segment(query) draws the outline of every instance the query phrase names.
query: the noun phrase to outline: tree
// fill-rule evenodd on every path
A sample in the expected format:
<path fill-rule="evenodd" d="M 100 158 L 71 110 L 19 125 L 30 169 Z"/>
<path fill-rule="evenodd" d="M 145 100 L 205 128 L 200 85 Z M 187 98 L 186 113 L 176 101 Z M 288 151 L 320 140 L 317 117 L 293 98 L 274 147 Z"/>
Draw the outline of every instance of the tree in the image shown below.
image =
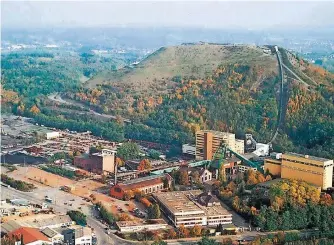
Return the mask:
<path fill-rule="evenodd" d="M 40 113 L 40 112 L 39 108 L 35 105 L 33 105 L 30 110 L 30 112 L 36 115 L 36 114 Z"/>
<path fill-rule="evenodd" d="M 197 224 L 193 226 L 190 230 L 190 232 L 191 236 L 198 237 L 196 236 L 201 236 L 202 228 L 198 225 Z"/>
<path fill-rule="evenodd" d="M 189 183 L 189 178 L 188 171 L 186 170 L 181 170 L 179 175 L 178 182 L 181 185 L 188 185 Z"/>
<path fill-rule="evenodd" d="M 139 152 L 139 148 L 137 144 L 133 142 L 127 142 L 125 143 L 124 143 L 118 148 L 117 153 L 118 157 L 119 157 L 124 160 L 134 159 L 138 157 Z"/>
<path fill-rule="evenodd" d="M 144 194 L 143 191 L 139 190 L 140 189 L 136 189 L 133 191 L 135 199 L 138 201 L 142 200 L 140 199 L 143 198 Z"/>
<path fill-rule="evenodd" d="M 179 226 L 178 229 L 179 236 L 182 238 L 186 238 L 189 237 L 190 231 L 189 233 L 189 229 L 187 229 L 183 224 Z"/>
<path fill-rule="evenodd" d="M 198 171 L 196 170 L 197 171 L 192 171 L 190 175 L 191 175 L 192 182 L 197 183 L 199 183 L 199 180 L 200 176 Z"/>
<path fill-rule="evenodd" d="M 132 190 L 127 190 L 129 191 L 125 191 L 124 194 L 123 198 L 125 201 L 129 201 L 132 197 L 133 199 L 134 193 Z"/>
<path fill-rule="evenodd" d="M 124 162 L 121 158 L 117 157 L 116 158 L 116 165 L 117 167 L 121 167 L 124 166 Z"/>
<path fill-rule="evenodd" d="M 148 155 L 153 159 L 159 159 L 159 158 L 161 154 L 159 151 L 152 149 L 150 151 L 149 149 Z"/>
<path fill-rule="evenodd" d="M 115 219 L 113 215 L 100 203 L 98 203 L 97 206 L 98 210 L 99 210 L 102 217 L 109 225 L 112 225 L 114 223 Z"/>
<path fill-rule="evenodd" d="M 144 170 L 148 170 L 152 168 L 152 166 L 149 160 L 148 159 L 144 159 L 142 160 L 141 160 L 138 166 L 137 170 L 142 171 Z"/>
<path fill-rule="evenodd" d="M 178 236 L 177 235 L 176 231 L 172 228 L 170 229 L 169 229 L 167 233 L 167 237 L 170 239 L 174 239 Z"/>
<path fill-rule="evenodd" d="M 154 204 L 148 207 L 148 215 L 149 219 L 156 219 L 160 218 L 161 214 L 160 209 L 158 204 Z"/>
<path fill-rule="evenodd" d="M 205 236 L 196 244 L 201 245 L 220 245 L 222 244 L 213 239 L 209 238 Z"/>
<path fill-rule="evenodd" d="M 67 212 L 67 216 L 68 214 L 72 220 L 76 222 L 76 224 L 83 226 L 86 226 L 87 224 L 87 222 L 86 215 L 79 211 L 73 210 Z"/>

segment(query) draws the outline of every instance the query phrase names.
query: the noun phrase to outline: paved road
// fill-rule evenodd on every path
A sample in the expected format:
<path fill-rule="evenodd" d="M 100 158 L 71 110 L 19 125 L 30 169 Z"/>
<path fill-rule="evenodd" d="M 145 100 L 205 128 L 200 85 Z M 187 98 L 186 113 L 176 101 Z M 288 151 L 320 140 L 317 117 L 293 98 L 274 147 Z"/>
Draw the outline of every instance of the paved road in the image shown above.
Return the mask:
<path fill-rule="evenodd" d="M 106 226 L 94 218 L 92 216 L 92 212 L 86 211 L 85 213 L 87 216 L 87 221 L 88 225 L 92 227 L 98 239 L 98 245 L 126 245 L 133 244 L 132 242 L 124 241 L 115 235 L 114 234 L 106 235 L 105 230 Z M 40 193 L 28 192 L 23 192 L 10 188 L 2 187 L 1 192 L 1 199 L 12 198 L 16 197 L 17 198 L 22 198 L 27 200 L 33 203 L 45 201 L 38 194 Z M 65 213 L 70 210 L 76 210 L 76 208 L 72 208 L 63 204 L 64 203 L 58 201 L 57 204 L 49 204 L 49 206 L 54 208 L 57 213 Z M 45 191 L 45 195 L 49 194 L 46 188 Z M 79 197 L 73 196 L 74 199 Z M 72 195 L 67 193 L 62 193 L 65 194 Z"/>

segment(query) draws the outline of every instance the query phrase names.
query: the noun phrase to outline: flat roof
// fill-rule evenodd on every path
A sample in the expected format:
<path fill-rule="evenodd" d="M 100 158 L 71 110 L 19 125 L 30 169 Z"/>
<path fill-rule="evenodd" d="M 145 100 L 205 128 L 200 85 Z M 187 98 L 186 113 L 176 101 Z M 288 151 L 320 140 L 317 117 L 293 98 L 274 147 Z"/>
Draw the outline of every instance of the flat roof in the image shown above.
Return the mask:
<path fill-rule="evenodd" d="M 168 224 L 162 219 L 155 219 L 153 220 L 146 220 L 141 222 L 139 221 L 120 221 L 116 222 L 117 226 L 120 227 L 137 226 L 151 225 L 160 224 Z"/>
<path fill-rule="evenodd" d="M 1 226 L 3 231 L 10 232 L 20 227 L 32 227 L 37 228 L 54 225 L 57 225 L 65 223 L 72 223 L 72 222 L 71 218 L 67 215 L 42 214 L 38 214 L 38 215 L 22 217 L 16 219 L 18 220 L 12 220 L 2 224 Z"/>
<path fill-rule="evenodd" d="M 159 193 L 153 194 L 157 199 L 175 215 L 180 215 L 184 216 L 189 215 L 193 216 L 200 215 L 214 216 L 223 215 L 231 215 L 225 208 L 220 205 L 216 205 L 208 207 L 203 206 L 196 201 L 197 196 L 203 193 L 203 192 L 199 190 L 193 191 L 185 191 L 169 192 Z"/>
<path fill-rule="evenodd" d="M 159 178 L 165 177 L 165 174 L 160 174 L 162 175 L 152 175 L 140 178 L 128 180 L 129 181 L 125 181 L 121 184 L 127 185 L 139 183 L 144 181 L 151 180 Z"/>
<path fill-rule="evenodd" d="M 212 130 L 199 130 L 201 131 L 197 131 L 196 134 L 199 133 L 209 133 L 209 132 L 215 135 L 220 136 L 226 136 L 235 135 L 234 133 L 224 132 Z"/>
<path fill-rule="evenodd" d="M 58 232 L 48 227 L 46 228 L 45 228 L 42 230 L 41 231 L 43 234 L 50 238 L 52 238 L 58 234 L 59 234 Z"/>
<path fill-rule="evenodd" d="M 332 159 L 328 159 L 314 156 L 312 156 L 305 154 L 301 154 L 297 153 L 287 152 L 288 153 L 283 153 L 283 155 L 288 155 L 292 156 L 299 157 L 306 159 L 310 159 L 312 160 L 324 162 L 329 161 L 333 160 Z"/>

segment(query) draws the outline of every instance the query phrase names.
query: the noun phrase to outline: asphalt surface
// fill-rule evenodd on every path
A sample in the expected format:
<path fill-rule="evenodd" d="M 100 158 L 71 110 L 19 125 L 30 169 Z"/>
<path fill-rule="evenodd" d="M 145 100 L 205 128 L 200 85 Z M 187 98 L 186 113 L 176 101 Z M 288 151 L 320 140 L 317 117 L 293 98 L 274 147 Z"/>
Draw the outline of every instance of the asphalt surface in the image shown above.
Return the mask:
<path fill-rule="evenodd" d="M 106 226 L 92 216 L 93 215 L 91 210 L 83 212 L 87 215 L 87 222 L 89 226 L 93 228 L 95 233 L 97 237 L 97 245 L 116 245 L 120 244 L 121 245 L 125 245 L 134 244 L 133 242 L 125 241 L 121 239 L 117 236 L 113 234 L 108 235 L 105 230 Z M 25 199 L 33 203 L 43 202 L 45 200 L 39 195 L 43 193 L 23 192 L 16 190 L 12 188 L 8 188 L 1 186 L 1 199 L 12 198 L 20 198 Z M 77 210 L 79 209 L 63 204 L 65 203 L 59 201 L 55 203 L 47 204 L 54 209 L 56 213 L 65 213 L 70 210 Z M 45 189 L 43 194 L 48 195 L 49 192 Z M 79 198 L 73 195 L 73 199 L 77 199 Z M 62 194 L 68 194 L 64 196 L 71 195 L 72 194 L 66 193 Z M 66 198 L 70 201 L 71 199 Z"/>

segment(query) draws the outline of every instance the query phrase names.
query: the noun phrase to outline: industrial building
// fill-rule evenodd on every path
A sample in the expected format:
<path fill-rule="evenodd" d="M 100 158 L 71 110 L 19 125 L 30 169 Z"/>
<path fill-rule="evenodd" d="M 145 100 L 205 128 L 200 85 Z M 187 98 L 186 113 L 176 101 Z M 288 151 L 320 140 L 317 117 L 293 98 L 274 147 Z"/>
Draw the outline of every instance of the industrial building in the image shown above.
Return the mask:
<path fill-rule="evenodd" d="M 162 191 L 162 190 L 167 189 L 171 186 L 172 178 L 169 174 L 163 174 L 161 175 L 149 176 L 141 178 L 133 179 L 111 187 L 110 191 L 110 195 L 115 198 L 122 199 L 124 198 L 125 193 L 132 191 L 132 192 L 137 190 L 142 192 L 145 194 L 149 194 Z M 164 187 L 164 179 L 165 177 L 168 181 L 168 186 Z"/>
<path fill-rule="evenodd" d="M 284 179 L 296 179 L 301 180 L 320 187 L 323 189 L 328 189 L 326 188 L 332 187 L 333 175 L 333 160 L 312 156 L 299 154 L 295 153 L 286 153 L 274 156 L 270 158 L 265 159 L 264 170 Z"/>
<path fill-rule="evenodd" d="M 196 132 L 196 160 L 212 160 L 215 153 L 223 141 L 227 146 L 228 148 L 240 154 L 244 154 L 244 141 L 242 140 L 235 139 L 235 134 L 224 132 L 215 131 L 209 130 L 203 130 Z"/>
<path fill-rule="evenodd" d="M 232 214 L 222 207 L 219 200 L 215 196 L 210 193 L 203 193 L 200 191 L 179 191 L 175 192 L 165 192 L 153 194 L 155 198 L 159 204 L 161 210 L 172 223 L 177 227 L 183 225 L 187 227 L 191 227 L 195 225 L 206 226 L 216 226 L 219 224 L 232 224 Z"/>
<path fill-rule="evenodd" d="M 87 171 L 99 174 L 102 174 L 106 172 L 109 173 L 114 173 L 115 171 L 115 151 L 107 149 L 103 149 L 101 152 L 90 154 L 83 154 L 74 158 L 74 165 Z"/>

